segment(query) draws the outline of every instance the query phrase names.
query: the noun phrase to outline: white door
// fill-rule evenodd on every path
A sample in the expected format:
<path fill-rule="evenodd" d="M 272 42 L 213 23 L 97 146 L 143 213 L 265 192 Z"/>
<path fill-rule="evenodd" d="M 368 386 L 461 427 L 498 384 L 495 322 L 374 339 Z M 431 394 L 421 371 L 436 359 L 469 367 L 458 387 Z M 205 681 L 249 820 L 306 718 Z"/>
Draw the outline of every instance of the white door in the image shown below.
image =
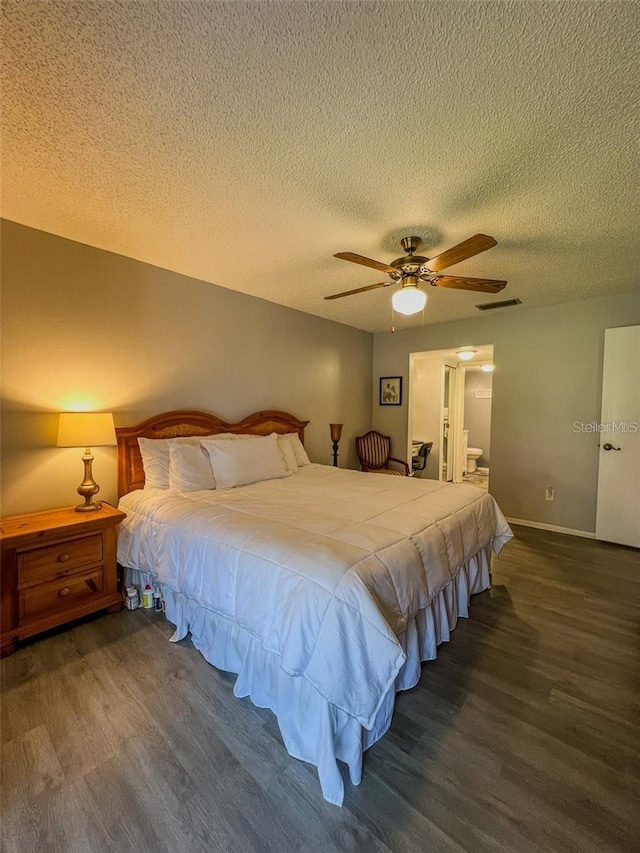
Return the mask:
<path fill-rule="evenodd" d="M 640 547 L 640 325 L 605 330 L 605 340 L 602 403 L 599 439 L 599 460 L 596 529 L 596 539 Z"/>

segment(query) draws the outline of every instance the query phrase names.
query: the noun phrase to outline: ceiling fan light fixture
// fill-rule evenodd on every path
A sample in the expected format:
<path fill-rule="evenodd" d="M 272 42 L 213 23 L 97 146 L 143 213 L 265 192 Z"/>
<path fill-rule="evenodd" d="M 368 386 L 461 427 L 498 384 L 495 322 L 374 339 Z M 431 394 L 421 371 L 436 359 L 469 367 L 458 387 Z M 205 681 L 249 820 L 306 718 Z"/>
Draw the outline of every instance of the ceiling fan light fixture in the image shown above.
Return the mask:
<path fill-rule="evenodd" d="M 477 351 L 474 349 L 469 349 L 467 350 L 457 351 L 456 354 L 461 361 L 469 361 L 473 359 Z"/>
<path fill-rule="evenodd" d="M 394 293 L 392 297 L 392 304 L 395 311 L 404 315 L 409 316 L 416 314 L 423 310 L 427 301 L 427 294 L 415 285 L 405 285 Z"/>

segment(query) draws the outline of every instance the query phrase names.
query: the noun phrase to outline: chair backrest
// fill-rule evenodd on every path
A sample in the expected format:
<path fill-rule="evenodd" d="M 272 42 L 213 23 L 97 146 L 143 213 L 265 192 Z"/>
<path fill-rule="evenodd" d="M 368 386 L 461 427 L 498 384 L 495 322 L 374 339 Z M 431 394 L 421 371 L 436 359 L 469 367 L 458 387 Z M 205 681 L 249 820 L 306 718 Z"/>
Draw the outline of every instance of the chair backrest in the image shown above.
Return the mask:
<path fill-rule="evenodd" d="M 359 461 L 363 470 L 386 468 L 391 454 L 391 441 L 389 436 L 385 436 L 375 431 L 370 431 L 364 435 L 356 437 L 356 449 Z"/>
<path fill-rule="evenodd" d="M 426 466 L 426 461 L 428 456 L 431 451 L 434 442 L 426 442 L 421 445 L 416 455 L 412 459 L 412 467 L 413 471 L 422 471 Z"/>

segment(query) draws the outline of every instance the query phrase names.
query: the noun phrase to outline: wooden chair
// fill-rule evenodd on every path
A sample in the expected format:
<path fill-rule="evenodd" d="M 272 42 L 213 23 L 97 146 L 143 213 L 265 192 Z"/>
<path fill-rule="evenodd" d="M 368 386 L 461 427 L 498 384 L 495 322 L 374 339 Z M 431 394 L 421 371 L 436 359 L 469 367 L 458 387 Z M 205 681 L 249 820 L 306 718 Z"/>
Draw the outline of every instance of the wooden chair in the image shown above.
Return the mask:
<path fill-rule="evenodd" d="M 385 436 L 375 431 L 370 431 L 364 435 L 356 437 L 356 447 L 357 455 L 363 471 L 394 475 L 410 476 L 409 468 L 406 462 L 391 456 L 391 441 L 389 436 Z M 403 467 L 402 471 L 395 470 L 388 467 L 391 461 Z"/>

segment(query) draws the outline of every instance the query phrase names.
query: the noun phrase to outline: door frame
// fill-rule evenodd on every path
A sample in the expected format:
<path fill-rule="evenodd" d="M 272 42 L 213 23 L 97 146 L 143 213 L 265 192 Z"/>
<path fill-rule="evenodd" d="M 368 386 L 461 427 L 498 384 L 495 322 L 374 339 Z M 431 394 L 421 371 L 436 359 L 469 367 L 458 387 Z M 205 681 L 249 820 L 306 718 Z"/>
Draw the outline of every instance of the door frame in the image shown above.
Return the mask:
<path fill-rule="evenodd" d="M 440 412 L 440 425 L 442 430 L 444 422 L 444 397 L 446 368 L 449 367 L 449 383 L 448 418 L 449 430 L 447 444 L 447 482 L 461 483 L 463 474 L 462 443 L 464 424 L 464 393 L 465 371 L 464 365 L 451 359 L 445 358 L 442 364 L 441 397 Z M 439 452 L 439 481 L 444 481 L 442 474 L 444 461 L 443 442 L 441 437 Z"/>
<path fill-rule="evenodd" d="M 435 350 L 417 350 L 409 353 L 409 379 L 406 445 L 407 451 L 407 458 L 411 459 L 413 448 L 412 444 L 415 400 L 414 395 L 416 360 L 422 356 L 428 359 L 441 357 L 440 386 L 436 393 L 435 402 L 439 406 L 438 467 L 438 479 L 442 482 L 442 464 L 443 460 L 442 429 L 444 414 L 444 366 L 453 368 L 452 376 L 454 388 L 450 386 L 449 393 L 450 426 L 452 421 L 451 412 L 453 402 L 453 435 L 450 428 L 450 440 L 448 444 L 453 448 L 453 457 L 451 469 L 454 478 L 453 482 L 462 483 L 464 464 L 462 448 L 465 404 L 464 398 L 465 390 L 465 376 L 468 365 L 456 358 L 458 349 L 454 347 Z M 494 343 L 474 345 L 476 350 L 484 350 L 477 361 L 485 363 L 490 359 L 493 363 L 494 355 Z M 491 413 L 493 417 L 493 402 Z"/>

